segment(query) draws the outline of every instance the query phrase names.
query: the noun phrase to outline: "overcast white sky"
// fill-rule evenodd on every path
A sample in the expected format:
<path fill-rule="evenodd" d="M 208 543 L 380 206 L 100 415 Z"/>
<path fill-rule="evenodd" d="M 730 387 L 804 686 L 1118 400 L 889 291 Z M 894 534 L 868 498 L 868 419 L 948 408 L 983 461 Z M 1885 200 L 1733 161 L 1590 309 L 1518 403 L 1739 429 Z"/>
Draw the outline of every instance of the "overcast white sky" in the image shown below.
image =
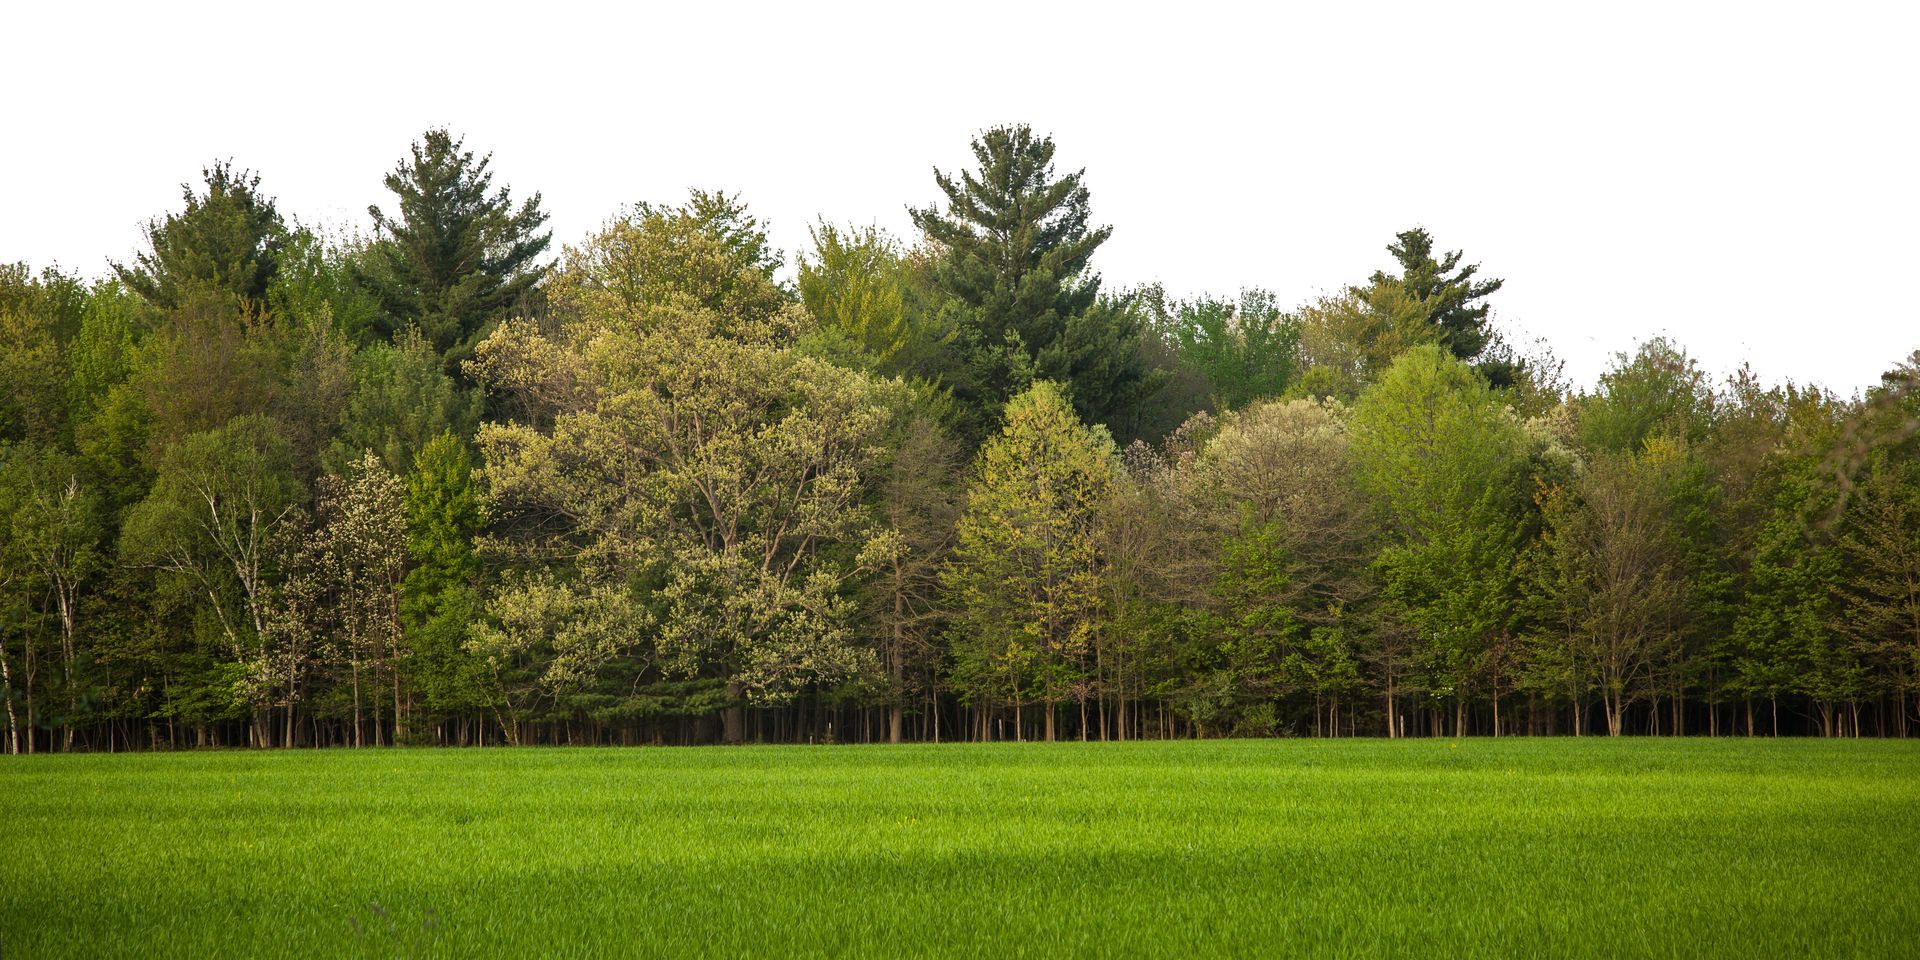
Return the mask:
<path fill-rule="evenodd" d="M 283 210 L 305 221 L 365 228 L 365 205 L 387 199 L 379 181 L 426 126 L 447 124 L 495 156 L 496 182 L 543 195 L 557 242 L 573 242 L 627 201 L 679 199 L 690 185 L 741 191 L 789 252 L 802 246 L 815 216 L 908 231 L 904 207 L 936 198 L 930 168 L 963 166 L 970 134 L 995 123 L 1026 122 L 1054 135 L 1063 167 L 1086 167 L 1096 218 L 1116 228 L 1095 264 L 1113 284 L 1161 280 L 1179 294 L 1265 285 L 1290 303 L 1367 276 L 1396 231 L 1418 223 L 1507 282 L 1495 305 L 1505 327 L 1549 342 L 1579 380 L 1591 380 L 1612 353 L 1656 334 L 1673 336 L 1716 372 L 1749 360 L 1764 374 L 1857 390 L 1920 344 L 1920 51 L 1920 3 L 1206 4 L 1052 6 L 1030 2 L 942 4 L 636 4 L 620 11 L 581 4 L 243 3 L 24 3 L 7 11 L 0 83 L 9 101 L 0 153 L 0 258 L 100 273 L 135 249 L 141 220 L 179 205 L 179 185 L 215 157 L 257 170 Z"/>

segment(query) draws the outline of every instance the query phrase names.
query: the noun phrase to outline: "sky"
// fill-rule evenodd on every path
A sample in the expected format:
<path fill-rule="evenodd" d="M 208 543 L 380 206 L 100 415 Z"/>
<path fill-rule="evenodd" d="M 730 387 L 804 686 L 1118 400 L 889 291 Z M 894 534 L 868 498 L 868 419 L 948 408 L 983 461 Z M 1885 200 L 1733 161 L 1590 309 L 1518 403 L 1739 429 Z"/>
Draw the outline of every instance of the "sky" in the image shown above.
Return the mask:
<path fill-rule="evenodd" d="M 1509 339 L 1547 344 L 1576 382 L 1591 383 L 1615 354 L 1653 336 L 1670 336 L 1717 375 L 1749 362 L 1764 376 L 1858 391 L 1920 345 L 1920 54 L 1920 3 L 1145 4 L 786 4 L 348 3 L 29 3 L 7 10 L 0 85 L 9 95 L 0 154 L 0 259 L 100 275 L 135 252 L 143 220 L 181 206 L 180 186 L 216 158 L 257 171 L 282 210 L 311 225 L 366 231 L 366 205 L 389 200 L 380 181 L 427 127 L 445 125 L 494 158 L 495 183 L 542 196 L 557 245 L 577 242 L 625 203 L 680 200 L 690 186 L 740 192 L 783 250 L 800 251 L 816 218 L 912 233 L 905 209 L 939 199 L 931 171 L 966 166 L 970 137 L 988 126 L 1022 121 L 1054 137 L 1061 169 L 1085 169 L 1095 220 L 1115 227 L 1094 263 L 1110 285 L 1162 282 L 1176 295 L 1266 287 L 1293 304 L 1388 268 L 1393 234 L 1417 224 L 1506 284 L 1493 303 Z"/>

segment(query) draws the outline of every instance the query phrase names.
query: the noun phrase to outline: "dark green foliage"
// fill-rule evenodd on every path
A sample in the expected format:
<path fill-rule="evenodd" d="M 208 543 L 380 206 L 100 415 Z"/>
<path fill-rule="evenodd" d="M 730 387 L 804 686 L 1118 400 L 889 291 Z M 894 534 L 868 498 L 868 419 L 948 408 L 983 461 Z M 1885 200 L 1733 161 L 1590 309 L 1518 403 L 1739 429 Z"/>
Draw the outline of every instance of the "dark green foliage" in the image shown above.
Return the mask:
<path fill-rule="evenodd" d="M 366 450 L 378 454 L 389 469 L 401 473 L 411 470 L 429 443 L 444 433 L 470 438 L 479 420 L 480 394 L 446 373 L 439 357 L 416 331 L 408 330 L 392 343 L 373 343 L 355 354 L 351 362 L 353 385 L 329 451 L 329 465 L 338 471 Z"/>
<path fill-rule="evenodd" d="M 1458 360 L 1478 359 L 1489 344 L 1492 335 L 1487 323 L 1491 307 L 1483 300 L 1500 289 L 1505 281 L 1498 279 L 1476 280 L 1479 264 L 1461 265 L 1462 251 L 1451 251 L 1435 259 L 1433 239 L 1423 227 L 1397 233 L 1397 240 L 1387 248 L 1401 267 L 1398 275 L 1376 271 L 1370 283 L 1395 283 L 1429 308 L 1431 322 L 1443 330 L 1442 341 Z"/>
<path fill-rule="evenodd" d="M 970 378 L 955 390 L 990 418 L 1001 403 L 1037 379 L 1073 384 L 1075 409 L 1086 419 L 1102 423 L 1115 418 L 1152 385 L 1140 359 L 1141 319 L 1128 298 L 1102 298 L 1099 275 L 1088 272 L 1092 254 L 1111 234 L 1111 227 L 1090 227 L 1089 196 L 1081 171 L 1056 175 L 1052 138 L 1036 137 L 1025 124 L 987 129 L 972 145 L 978 167 L 955 176 L 934 171 L 947 206 L 911 209 L 912 220 L 939 252 L 931 276 L 938 289 L 951 299 L 946 319 L 954 327 L 968 359 Z"/>
<path fill-rule="evenodd" d="M 473 454 L 466 443 L 451 433 L 442 433 L 417 451 L 407 481 L 408 553 L 411 565 L 402 586 L 402 615 L 412 659 L 411 674 L 429 710 L 442 716 L 470 712 L 487 705 L 483 661 L 466 650 L 469 626 L 482 614 L 478 586 L 480 563 L 472 539 L 486 524 L 485 504 L 472 468 Z"/>
<path fill-rule="evenodd" d="M 538 232 L 547 219 L 537 194 L 514 207 L 508 188 L 492 189 L 491 154 L 477 158 L 444 128 L 429 130 L 383 183 L 396 197 L 395 216 L 387 216 L 378 205 L 368 208 L 376 228 L 376 241 L 368 251 L 359 278 L 375 293 L 386 313 L 381 325 L 390 337 L 409 326 L 417 328 L 434 349 L 447 356 L 452 371 L 494 321 L 508 314 L 540 281 L 546 270 L 538 261 L 550 244 L 550 234 Z"/>
<path fill-rule="evenodd" d="M 197 194 L 191 185 L 182 185 L 185 210 L 148 223 L 145 230 L 150 250 L 137 255 L 134 267 L 114 266 L 115 273 L 128 288 L 158 308 L 171 311 L 204 296 L 228 303 L 265 301 L 290 237 L 273 201 L 259 192 L 259 176 L 246 171 L 235 171 L 229 162 L 217 162 L 203 171 L 205 191 Z"/>

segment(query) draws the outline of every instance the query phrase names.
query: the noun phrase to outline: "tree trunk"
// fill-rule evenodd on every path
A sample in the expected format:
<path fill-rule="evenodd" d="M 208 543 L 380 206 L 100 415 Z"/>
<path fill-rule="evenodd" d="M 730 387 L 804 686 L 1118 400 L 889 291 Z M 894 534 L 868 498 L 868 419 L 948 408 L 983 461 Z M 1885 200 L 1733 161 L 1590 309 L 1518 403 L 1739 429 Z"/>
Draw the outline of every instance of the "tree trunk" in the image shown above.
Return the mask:
<path fill-rule="evenodd" d="M 729 702 L 722 712 L 723 742 L 729 745 L 737 745 L 744 742 L 744 707 L 742 701 L 744 694 L 744 687 L 736 681 L 730 681 L 724 686 Z"/>
<path fill-rule="evenodd" d="M 12 755 L 18 755 L 20 751 L 18 722 L 11 694 L 11 677 L 6 658 L 4 644 L 0 642 L 0 697 L 4 697 L 8 723 L 8 752 Z"/>
<path fill-rule="evenodd" d="M 403 702 L 401 687 L 400 671 L 395 667 L 392 671 L 393 676 L 394 716 L 394 732 L 393 743 L 398 746 L 407 733 L 404 725 Z M 388 662 L 392 663 L 391 656 Z"/>
<path fill-rule="evenodd" d="M 1393 674 L 1389 671 L 1387 675 L 1387 680 L 1385 692 L 1385 706 L 1388 734 L 1388 739 L 1397 739 L 1399 734 L 1395 706 Z"/>
<path fill-rule="evenodd" d="M 74 601 L 63 581 L 56 586 L 57 601 L 60 607 L 62 634 L 63 673 L 69 700 L 69 707 L 63 726 L 63 743 L 62 752 L 72 752 L 75 733 L 73 724 L 77 711 L 77 689 L 74 679 L 75 652 L 74 641 L 75 620 Z"/>

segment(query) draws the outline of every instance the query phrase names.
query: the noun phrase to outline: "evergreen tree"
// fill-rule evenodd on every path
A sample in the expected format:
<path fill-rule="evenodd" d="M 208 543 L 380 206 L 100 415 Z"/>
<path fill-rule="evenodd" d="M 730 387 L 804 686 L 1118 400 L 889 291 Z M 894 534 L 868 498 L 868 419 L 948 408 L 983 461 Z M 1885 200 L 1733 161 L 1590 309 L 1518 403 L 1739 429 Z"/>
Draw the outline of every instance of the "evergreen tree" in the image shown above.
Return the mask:
<path fill-rule="evenodd" d="M 1126 300 L 1102 300 L 1098 275 L 1087 272 L 1092 254 L 1111 235 L 1111 227 L 1089 227 L 1089 193 L 1082 181 L 1084 170 L 1057 176 L 1053 165 L 1054 143 L 1019 125 L 991 128 L 972 143 L 978 168 L 955 177 L 936 170 L 935 180 L 947 200 L 944 212 L 936 207 L 909 210 L 914 222 L 942 252 L 934 271 L 935 283 L 950 298 L 956 326 L 971 353 L 972 381 L 955 387 L 986 416 L 1033 380 L 1049 379 L 1072 385 L 1075 406 L 1086 419 L 1105 422 L 1123 410 L 1148 385 L 1149 375 L 1139 357 L 1142 320 Z"/>
<path fill-rule="evenodd" d="M 550 234 L 538 232 L 549 216 L 541 211 L 538 193 L 515 208 L 508 188 L 492 189 L 491 154 L 477 158 L 445 129 L 433 129 L 412 145 L 411 154 L 383 182 L 397 196 L 397 217 L 389 217 L 377 206 L 368 207 L 380 239 L 369 252 L 360 278 L 377 294 L 385 310 L 389 335 L 413 325 L 446 357 L 451 368 L 469 355 L 490 324 L 508 313 L 543 277 L 546 269 L 537 261 L 550 244 Z"/>
<path fill-rule="evenodd" d="M 144 227 L 150 251 L 138 254 L 134 266 L 113 265 L 119 279 L 148 302 L 165 310 L 176 309 L 199 295 L 252 302 L 264 302 L 278 270 L 280 258 L 290 236 L 271 198 L 260 194 L 258 175 L 234 170 L 228 162 L 216 162 L 203 171 L 205 194 L 196 194 L 191 185 L 183 184 L 184 211 L 151 221 Z"/>
<path fill-rule="evenodd" d="M 434 438 L 418 451 L 407 479 L 404 506 L 409 569 L 401 585 L 401 610 L 411 678 L 432 714 L 444 716 L 474 711 L 486 705 L 483 660 L 466 649 L 472 622 L 481 614 L 478 587 L 480 566 L 473 540 L 488 519 L 485 503 L 473 471 L 473 452 L 461 439 L 449 432 Z"/>
<path fill-rule="evenodd" d="M 1487 326 L 1490 305 L 1483 300 L 1503 287 L 1502 279 L 1475 280 L 1479 264 L 1460 265 L 1463 253 L 1457 250 L 1435 259 L 1433 239 L 1423 227 L 1397 233 L 1397 242 L 1387 247 L 1402 268 L 1398 277 L 1377 271 L 1370 279 L 1370 284 L 1395 283 L 1428 307 L 1431 322 L 1441 329 L 1443 342 L 1457 359 L 1472 360 L 1482 355 L 1493 336 Z"/>

